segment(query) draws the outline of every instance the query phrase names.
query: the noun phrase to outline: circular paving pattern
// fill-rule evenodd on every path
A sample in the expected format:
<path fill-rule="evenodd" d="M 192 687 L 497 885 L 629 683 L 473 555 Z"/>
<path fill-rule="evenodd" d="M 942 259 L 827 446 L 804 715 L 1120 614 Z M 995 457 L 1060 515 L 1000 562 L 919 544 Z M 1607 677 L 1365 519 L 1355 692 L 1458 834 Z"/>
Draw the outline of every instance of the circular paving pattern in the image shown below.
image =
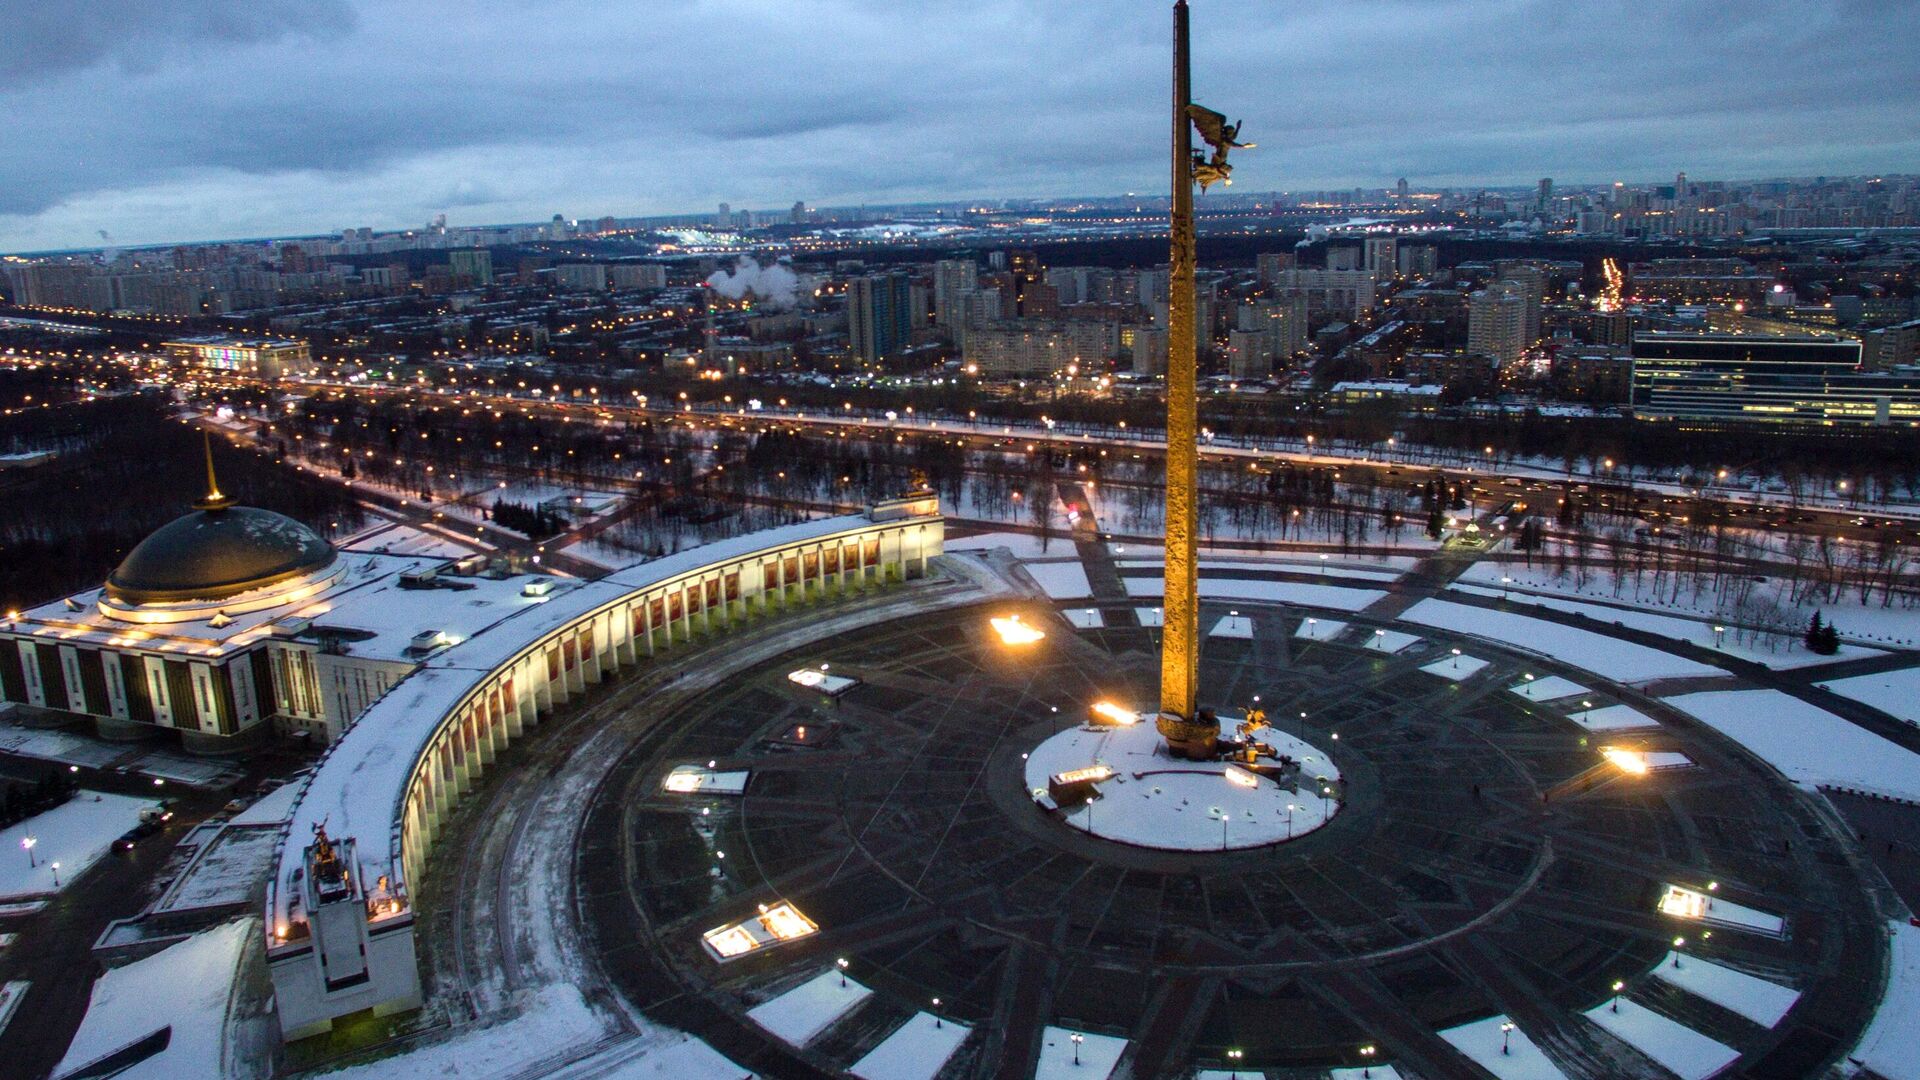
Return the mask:
<path fill-rule="evenodd" d="M 1202 664 L 1203 701 L 1236 713 L 1258 696 L 1281 729 L 1329 752 L 1344 778 L 1345 805 L 1324 827 L 1286 843 L 1228 851 L 1160 851 L 1086 837 L 1034 804 L 1021 758 L 1099 700 L 1150 702 L 1157 673 L 1157 632 L 1133 626 L 1075 631 L 1041 605 L 1024 611 L 1049 637 L 1019 651 L 998 642 L 982 609 L 903 620 L 782 657 L 678 706 L 632 748 L 594 799 L 580 861 L 582 906 L 614 979 L 643 1009 L 735 1053 L 765 1034 L 742 1019 L 748 1008 L 846 960 L 873 997 L 799 1051 L 781 1050 L 791 1070 L 841 1071 L 936 997 L 942 1014 L 977 1027 L 941 1075 L 1025 1075 L 1049 1023 L 1126 1038 L 1136 1077 L 1225 1061 L 1229 1047 L 1274 1076 L 1358 1063 L 1363 1044 L 1430 1077 L 1481 1075 L 1437 1031 L 1507 1014 L 1573 1076 L 1665 1075 L 1580 1013 L 1607 1002 L 1612 988 L 1741 1052 L 1737 1075 L 1802 1076 L 1853 1043 L 1868 1013 L 1884 943 L 1846 842 L 1806 798 L 1717 736 L 1631 690 L 1565 671 L 1589 691 L 1561 701 L 1511 690 L 1527 672 L 1550 680 L 1554 666 L 1435 630 L 1389 654 L 1363 618 L 1331 637 L 1295 635 L 1305 611 L 1237 602 L 1252 636 L 1207 642 Z M 1700 952 L 1801 990 L 1799 1005 L 1768 1028 L 1649 976 L 1677 936 L 1702 927 L 1657 910 L 1669 884 L 1703 886 L 1714 880 L 1719 898 L 1786 918 L 1784 938 L 1720 928 Z M 820 931 L 720 963 L 700 944 L 704 932 L 788 900 Z M 673 765 L 710 761 L 752 773 L 744 796 L 668 794 L 660 786 Z M 861 684 L 834 699 L 789 682 L 788 671 L 825 662 Z M 1631 705 L 1661 726 L 1601 734 L 1586 717 L 1615 704 Z M 1630 747 L 1669 767 L 1636 774 L 1601 756 L 1601 745 Z M 1419 670 L 1454 663 L 1454 648 L 1489 662 L 1468 674 Z"/>

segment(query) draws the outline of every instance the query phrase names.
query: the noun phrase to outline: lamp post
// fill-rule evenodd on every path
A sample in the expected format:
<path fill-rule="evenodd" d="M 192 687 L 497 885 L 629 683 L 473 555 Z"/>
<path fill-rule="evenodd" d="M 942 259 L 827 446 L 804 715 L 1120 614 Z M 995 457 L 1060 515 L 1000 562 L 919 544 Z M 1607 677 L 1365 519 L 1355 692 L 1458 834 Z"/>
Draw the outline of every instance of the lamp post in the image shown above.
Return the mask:
<path fill-rule="evenodd" d="M 1371 1044 L 1360 1047 L 1359 1053 L 1363 1060 L 1363 1077 L 1371 1077 L 1370 1069 L 1371 1059 L 1376 1054 L 1376 1048 Z"/>
<path fill-rule="evenodd" d="M 843 957 L 836 959 L 836 965 L 840 974 L 840 984 L 841 988 L 846 988 L 848 984 L 846 974 L 849 964 L 849 960 Z"/>
<path fill-rule="evenodd" d="M 37 838 L 29 834 L 21 840 L 21 845 L 29 856 L 30 864 L 30 868 L 37 868 L 37 862 L 33 854 L 33 850 L 37 842 Z"/>
<path fill-rule="evenodd" d="M 1715 645 L 1716 649 L 1722 649 L 1724 640 L 1725 626 L 1716 624 L 1712 628 L 1715 635 Z"/>
<path fill-rule="evenodd" d="M 1502 590 L 1502 597 L 1504 601 L 1509 598 L 1509 590 L 1512 579 L 1510 576 L 1503 575 L 1501 578 Z"/>
<path fill-rule="evenodd" d="M 1674 952 L 1673 967 L 1677 969 L 1681 968 L 1681 951 L 1685 943 L 1685 938 L 1682 936 L 1676 936 L 1672 943 Z"/>
<path fill-rule="evenodd" d="M 1317 618 L 1307 618 L 1308 635 L 1310 640 L 1314 639 L 1317 633 Z"/>
<path fill-rule="evenodd" d="M 1510 1039 L 1511 1033 L 1515 1026 L 1511 1021 L 1501 1023 L 1500 1028 L 1503 1036 L 1502 1055 L 1510 1055 Z"/>
<path fill-rule="evenodd" d="M 1532 687 L 1535 677 L 1532 673 L 1524 673 L 1525 687 L 1526 696 L 1532 697 Z"/>
<path fill-rule="evenodd" d="M 1452 669 L 1458 670 L 1462 650 L 1458 648 L 1451 649 L 1452 658 Z"/>
<path fill-rule="evenodd" d="M 57 860 L 49 864 L 53 877 L 53 883 L 56 890 L 60 888 L 59 874 L 58 873 L 60 864 Z"/>
<path fill-rule="evenodd" d="M 1624 987 L 1624 982 L 1617 980 L 1613 982 L 1611 987 L 1613 995 L 1610 1006 L 1610 1010 L 1615 1013 L 1619 1013 L 1619 1001 L 1620 995 Z"/>
<path fill-rule="evenodd" d="M 1243 1052 L 1237 1048 L 1232 1048 L 1226 1051 L 1226 1055 L 1230 1063 L 1232 1080 L 1238 1080 L 1238 1075 L 1237 1071 L 1239 1063 L 1243 1056 Z"/>
<path fill-rule="evenodd" d="M 1384 643 L 1383 639 L 1386 631 L 1383 629 L 1376 629 L 1374 632 L 1373 643 L 1384 651 Z"/>
<path fill-rule="evenodd" d="M 1296 808 L 1296 804 L 1290 803 L 1286 806 L 1287 812 L 1287 839 L 1291 839 L 1293 832 L 1293 815 Z"/>
<path fill-rule="evenodd" d="M 1084 1040 L 1084 1036 L 1078 1032 L 1070 1033 L 1069 1038 L 1073 1052 L 1073 1064 L 1078 1067 L 1081 1064 L 1080 1057 L 1080 1047 Z"/>
<path fill-rule="evenodd" d="M 1581 722 L 1584 724 L 1589 722 L 1588 718 L 1593 707 L 1591 700 L 1583 700 L 1582 705 Z"/>
<path fill-rule="evenodd" d="M 931 998 L 931 1004 L 934 1011 L 934 1015 L 936 1023 L 936 1028 L 943 1028 L 943 1021 L 938 1011 L 941 1005 L 941 999 L 937 996 Z"/>
<path fill-rule="evenodd" d="M 1323 553 L 1318 556 L 1321 564 L 1321 576 L 1325 577 L 1327 574 L 1327 561 L 1329 557 L 1327 554 Z"/>

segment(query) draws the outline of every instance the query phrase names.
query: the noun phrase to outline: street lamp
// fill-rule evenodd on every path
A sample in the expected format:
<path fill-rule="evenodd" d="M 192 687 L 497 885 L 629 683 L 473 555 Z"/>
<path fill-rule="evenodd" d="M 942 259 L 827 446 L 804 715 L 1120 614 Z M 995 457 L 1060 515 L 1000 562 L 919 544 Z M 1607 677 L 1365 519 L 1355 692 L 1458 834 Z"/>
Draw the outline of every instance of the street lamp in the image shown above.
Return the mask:
<path fill-rule="evenodd" d="M 1384 645 L 1383 638 L 1386 631 L 1383 629 L 1376 629 L 1374 632 L 1374 643 L 1384 651 Z"/>
<path fill-rule="evenodd" d="M 1524 673 L 1525 689 L 1527 696 L 1532 697 L 1532 692 L 1531 687 L 1536 677 L 1531 673 Z"/>
<path fill-rule="evenodd" d="M 1714 625 L 1712 629 L 1715 635 L 1715 646 L 1717 650 L 1723 648 L 1724 635 L 1726 628 L 1724 625 Z"/>
<path fill-rule="evenodd" d="M 843 989 L 847 987 L 847 978 L 846 974 L 849 964 L 848 958 L 841 957 L 836 960 L 836 965 L 840 973 L 840 985 Z"/>
<path fill-rule="evenodd" d="M 1503 1042 L 1502 1051 L 1503 1055 L 1510 1055 L 1510 1039 L 1511 1033 L 1515 1026 L 1511 1021 L 1501 1023 L 1500 1027 L 1503 1037 Z"/>
<path fill-rule="evenodd" d="M 1677 969 L 1681 967 L 1681 950 L 1684 946 L 1685 940 L 1683 936 L 1676 936 L 1672 943 L 1674 951 L 1673 967 Z"/>
<path fill-rule="evenodd" d="M 931 1004 L 934 1010 L 934 1014 L 936 1023 L 936 1028 L 943 1028 L 943 1021 L 938 1011 L 941 1004 L 941 999 L 936 996 L 931 998 Z"/>
<path fill-rule="evenodd" d="M 56 890 L 60 889 L 59 873 L 60 864 L 57 860 L 49 864 L 53 877 L 53 883 Z"/>
<path fill-rule="evenodd" d="M 1592 701 L 1587 700 L 1582 700 L 1582 706 L 1581 721 L 1583 724 L 1589 722 L 1588 717 L 1593 707 Z"/>
<path fill-rule="evenodd" d="M 1624 987 L 1624 982 L 1617 980 L 1613 982 L 1611 987 L 1613 995 L 1610 1008 L 1612 1012 L 1618 1013 L 1619 1009 L 1619 997 Z"/>
<path fill-rule="evenodd" d="M 1363 1059 L 1363 1077 L 1371 1077 L 1370 1069 L 1371 1059 L 1376 1054 L 1376 1048 L 1370 1044 L 1361 1047 L 1358 1052 Z"/>
<path fill-rule="evenodd" d="M 1306 620 L 1308 628 L 1308 635 L 1310 639 L 1314 638 L 1317 632 L 1317 618 L 1309 618 Z"/>
<path fill-rule="evenodd" d="M 1073 1064 L 1078 1067 L 1081 1064 L 1080 1057 L 1080 1047 L 1084 1040 L 1084 1035 L 1076 1032 L 1069 1035 L 1069 1039 L 1073 1049 Z"/>
<path fill-rule="evenodd" d="M 1238 1076 L 1237 1071 L 1239 1063 L 1243 1056 L 1243 1052 L 1237 1048 L 1227 1050 L 1226 1055 L 1231 1063 L 1231 1071 L 1233 1080 L 1237 1080 Z"/>
<path fill-rule="evenodd" d="M 1323 553 L 1318 556 L 1321 563 L 1323 578 L 1327 573 L 1327 565 L 1328 555 Z"/>
<path fill-rule="evenodd" d="M 1510 576 L 1503 575 L 1501 578 L 1503 600 L 1509 599 L 1509 590 L 1512 579 Z"/>
<path fill-rule="evenodd" d="M 30 864 L 30 868 L 37 867 L 37 862 L 34 857 L 33 850 L 37 842 L 37 838 L 30 835 L 25 837 L 21 841 L 21 845 L 29 856 Z"/>
<path fill-rule="evenodd" d="M 1462 654 L 1462 650 L 1458 648 L 1452 648 L 1451 653 L 1453 658 L 1452 663 L 1452 668 L 1457 671 L 1459 667 L 1459 661 Z"/>

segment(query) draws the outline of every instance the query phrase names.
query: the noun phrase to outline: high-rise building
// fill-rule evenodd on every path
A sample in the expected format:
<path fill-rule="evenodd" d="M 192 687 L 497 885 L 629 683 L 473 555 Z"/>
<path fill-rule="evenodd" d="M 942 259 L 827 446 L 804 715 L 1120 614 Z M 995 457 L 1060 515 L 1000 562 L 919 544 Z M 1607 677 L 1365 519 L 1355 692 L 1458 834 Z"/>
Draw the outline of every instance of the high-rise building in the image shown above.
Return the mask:
<path fill-rule="evenodd" d="M 1399 200 L 1404 201 L 1410 197 L 1409 181 L 1404 176 L 1398 179 L 1396 186 L 1396 195 Z"/>
<path fill-rule="evenodd" d="M 1363 251 L 1363 268 L 1371 274 L 1377 282 L 1395 277 L 1398 273 L 1397 250 L 1397 238 L 1390 236 L 1384 237 L 1369 237 L 1364 240 Z"/>
<path fill-rule="evenodd" d="M 1502 280 L 1511 284 L 1526 302 L 1526 314 L 1523 332 L 1526 343 L 1530 344 L 1542 337 L 1542 315 L 1547 284 L 1547 272 L 1538 266 L 1523 263 L 1507 267 L 1501 276 Z"/>
<path fill-rule="evenodd" d="M 1438 271 L 1437 248 L 1432 245 L 1407 245 L 1399 248 L 1396 255 L 1399 275 L 1403 278 L 1415 280 L 1432 276 Z"/>
<path fill-rule="evenodd" d="M 1362 269 L 1362 251 L 1360 247 L 1349 245 L 1328 246 L 1325 253 L 1325 269 L 1342 271 Z"/>
<path fill-rule="evenodd" d="M 1144 376 L 1163 376 L 1166 372 L 1168 360 L 1168 334 L 1164 328 L 1142 325 L 1123 325 L 1118 332 L 1121 351 L 1131 362 L 1134 374 Z"/>
<path fill-rule="evenodd" d="M 852 279 L 848 288 L 848 323 L 852 352 L 867 363 L 877 363 L 898 354 L 909 345 L 911 337 L 911 279 L 906 273 L 888 273 Z"/>
<path fill-rule="evenodd" d="M 1276 280 L 1281 272 L 1295 268 L 1296 258 L 1293 252 L 1263 252 L 1256 256 L 1257 276 L 1261 282 L 1270 284 Z"/>
<path fill-rule="evenodd" d="M 730 229 L 733 224 L 733 216 L 730 205 L 724 201 L 718 204 L 718 209 L 715 219 L 715 226 L 721 229 Z"/>
<path fill-rule="evenodd" d="M 1103 367 L 1119 351 L 1120 325 L 1111 320 L 1067 320 L 1027 318 L 979 324 L 968 329 L 963 360 L 982 376 L 1016 378 L 1049 377 L 1075 366 L 1082 375 Z"/>
<path fill-rule="evenodd" d="M 1356 318 L 1375 307 L 1375 284 L 1372 274 L 1360 269 L 1341 270 L 1298 268 L 1281 272 L 1274 284 L 1274 293 L 1279 299 L 1304 298 L 1309 314 L 1332 313 L 1344 319 Z"/>
<path fill-rule="evenodd" d="M 808 219 L 808 211 L 804 199 L 794 202 L 790 212 L 790 223 L 797 225 L 806 223 Z"/>
<path fill-rule="evenodd" d="M 562 264 L 554 268 L 553 274 L 555 282 L 559 287 L 572 291 L 606 291 L 608 284 L 607 268 L 605 264 L 593 263 Z"/>
<path fill-rule="evenodd" d="M 1295 295 L 1242 306 L 1235 311 L 1235 329 L 1246 331 L 1261 331 L 1271 336 L 1274 356 L 1283 360 L 1305 349 L 1309 340 L 1307 302 L 1304 296 Z"/>
<path fill-rule="evenodd" d="M 666 267 L 659 264 L 639 263 L 612 264 L 608 268 L 608 281 L 614 289 L 663 289 L 667 283 Z"/>
<path fill-rule="evenodd" d="M 978 265 L 971 259 L 938 260 L 933 266 L 933 303 L 935 324 L 955 346 L 961 344 L 964 336 L 964 299 L 978 288 Z"/>
<path fill-rule="evenodd" d="M 1472 295 L 1469 306 L 1468 349 L 1470 353 L 1491 356 L 1501 365 L 1517 362 L 1524 352 L 1528 341 L 1525 334 L 1526 318 L 1526 298 L 1507 282 L 1501 282 Z"/>
<path fill-rule="evenodd" d="M 490 250 L 482 249 L 470 249 L 449 251 L 449 271 L 455 279 L 465 278 L 474 285 L 485 286 L 493 284 L 493 273 Z"/>
<path fill-rule="evenodd" d="M 1548 213 L 1553 191 L 1554 183 L 1552 178 L 1542 178 L 1538 181 L 1535 209 L 1536 216 L 1545 217 Z"/>
<path fill-rule="evenodd" d="M 1227 352 L 1227 373 L 1236 379 L 1264 379 L 1272 374 L 1275 350 L 1273 333 L 1262 330 L 1236 330 L 1229 330 Z"/>

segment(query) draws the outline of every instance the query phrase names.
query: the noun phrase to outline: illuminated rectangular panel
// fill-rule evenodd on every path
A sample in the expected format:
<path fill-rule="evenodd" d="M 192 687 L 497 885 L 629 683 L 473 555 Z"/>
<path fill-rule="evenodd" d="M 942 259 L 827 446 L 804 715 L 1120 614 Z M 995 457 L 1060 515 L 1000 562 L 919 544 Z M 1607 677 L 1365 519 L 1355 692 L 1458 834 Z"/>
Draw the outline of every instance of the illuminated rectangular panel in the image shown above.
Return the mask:
<path fill-rule="evenodd" d="M 1004 643 L 1010 645 L 1023 645 L 1030 644 L 1046 638 L 1045 632 L 1023 624 L 1018 615 L 1007 617 L 997 617 L 990 619 L 990 624 Z"/>
<path fill-rule="evenodd" d="M 714 928 L 702 934 L 702 943 L 716 960 L 724 962 L 755 951 L 809 936 L 818 932 L 818 926 L 789 902 L 783 900 L 771 905 L 761 905 L 756 916 L 736 923 Z"/>
<path fill-rule="evenodd" d="M 1114 776 L 1114 769 L 1105 765 L 1094 765 L 1057 774 L 1052 779 L 1055 784 L 1065 785 L 1091 781 L 1098 782 Z"/>

